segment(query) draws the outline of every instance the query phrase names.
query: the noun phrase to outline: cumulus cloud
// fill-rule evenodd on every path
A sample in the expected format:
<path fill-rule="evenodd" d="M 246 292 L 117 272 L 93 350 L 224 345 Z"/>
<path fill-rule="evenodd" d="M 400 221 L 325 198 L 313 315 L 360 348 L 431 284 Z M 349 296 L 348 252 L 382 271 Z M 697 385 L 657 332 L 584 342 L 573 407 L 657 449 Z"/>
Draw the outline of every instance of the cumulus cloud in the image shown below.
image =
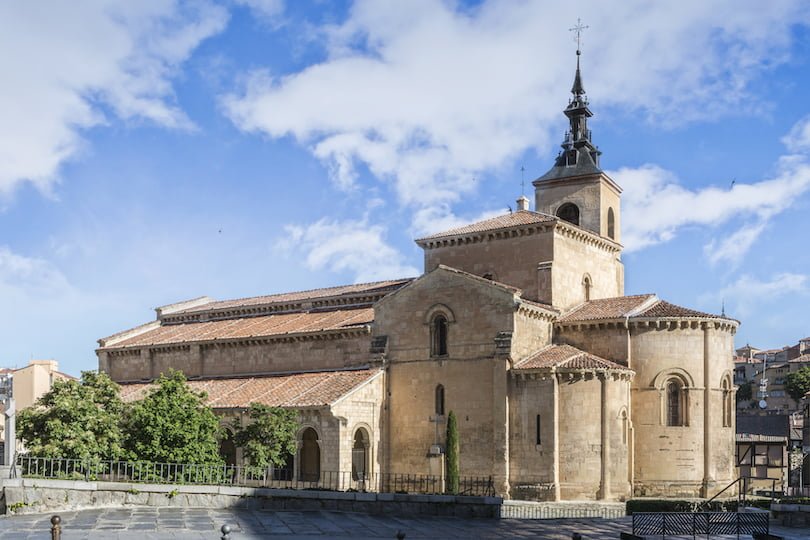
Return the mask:
<path fill-rule="evenodd" d="M 769 279 L 760 279 L 747 274 L 742 275 L 735 281 L 711 296 L 714 300 L 723 299 L 732 306 L 736 316 L 744 316 L 765 305 L 772 304 L 789 295 L 810 295 L 810 276 L 803 274 L 785 272 L 773 276 Z"/>
<path fill-rule="evenodd" d="M 82 149 L 82 130 L 108 121 L 109 112 L 123 119 L 140 118 L 168 128 L 188 128 L 193 125 L 175 102 L 171 81 L 179 66 L 204 39 L 222 30 L 229 16 L 223 8 L 204 2 L 191 5 L 171 0 L 158 0 L 150 2 L 5 2 L 0 5 L 0 19 L 4 22 L 0 36 L 0 71 L 8 75 L 0 88 L 0 193 L 9 192 L 22 181 L 30 181 L 46 192 L 57 178 L 60 165 Z"/>
<path fill-rule="evenodd" d="M 778 159 L 772 177 L 755 183 L 736 183 L 728 188 L 710 187 L 694 190 L 683 187 L 673 173 L 651 164 L 635 168 L 623 168 L 608 173 L 623 187 L 623 242 L 628 253 L 671 240 L 681 229 L 691 226 L 716 226 L 727 223 L 736 218 L 742 218 L 745 224 L 727 237 L 709 242 L 703 249 L 710 263 L 716 264 L 724 260 L 734 264 L 739 263 L 765 229 L 772 218 L 790 206 L 796 199 L 810 190 L 810 164 L 805 156 L 798 154 L 786 154 Z M 808 119 L 803 119 L 791 129 L 791 136 L 784 138 L 790 151 L 798 151 L 805 148 L 797 144 L 808 125 Z"/>
<path fill-rule="evenodd" d="M 574 55 L 568 27 L 572 24 L 570 7 L 564 4 L 491 0 L 469 9 L 450 2 L 418 0 L 405 3 L 357 1 L 343 24 L 322 29 L 329 56 L 322 62 L 282 76 L 262 69 L 249 74 L 245 88 L 223 97 L 224 109 L 238 128 L 278 138 L 292 136 L 328 165 L 335 183 L 344 190 L 355 187 L 360 164 L 378 178 L 393 183 L 401 203 L 416 210 L 415 220 L 425 213 L 453 220 L 452 205 L 476 189 L 471 177 L 496 170 L 529 148 L 546 151 L 561 138 L 563 91 L 572 80 Z M 639 0 L 619 3 L 587 2 L 580 6 L 589 16 L 583 60 L 586 89 L 599 98 L 600 106 L 631 109 L 660 123 L 675 124 L 763 106 L 748 92 L 749 81 L 767 68 L 784 60 L 790 43 L 790 25 L 810 22 L 810 10 L 805 2 L 783 0 L 762 11 L 758 3 L 738 1 L 654 3 Z"/>
<path fill-rule="evenodd" d="M 295 254 L 303 254 L 306 266 L 313 270 L 327 270 L 335 272 L 350 272 L 354 274 L 356 282 L 363 282 L 420 275 L 419 269 L 404 263 L 402 254 L 385 241 L 386 228 L 380 225 L 371 225 L 365 220 L 355 220 L 337 221 L 324 218 L 314 223 L 306 225 L 288 225 L 284 228 L 286 236 L 278 240 L 275 247 L 282 253 Z"/>
<path fill-rule="evenodd" d="M 0 289 L 9 294 L 13 291 L 15 296 L 22 297 L 34 297 L 48 295 L 60 296 L 71 293 L 73 289 L 63 274 L 49 262 L 43 259 L 24 256 L 14 252 L 5 246 L 0 246 Z"/>

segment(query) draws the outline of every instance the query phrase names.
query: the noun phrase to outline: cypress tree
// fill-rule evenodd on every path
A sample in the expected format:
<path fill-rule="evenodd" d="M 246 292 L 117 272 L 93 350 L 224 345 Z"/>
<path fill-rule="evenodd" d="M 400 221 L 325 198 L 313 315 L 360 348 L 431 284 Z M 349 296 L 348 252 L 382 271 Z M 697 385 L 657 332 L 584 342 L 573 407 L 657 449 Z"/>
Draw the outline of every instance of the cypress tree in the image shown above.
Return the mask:
<path fill-rule="evenodd" d="M 446 471 L 446 491 L 452 494 L 457 494 L 459 490 L 459 444 L 458 431 L 456 417 L 453 411 L 450 411 L 448 417 L 447 428 Z"/>

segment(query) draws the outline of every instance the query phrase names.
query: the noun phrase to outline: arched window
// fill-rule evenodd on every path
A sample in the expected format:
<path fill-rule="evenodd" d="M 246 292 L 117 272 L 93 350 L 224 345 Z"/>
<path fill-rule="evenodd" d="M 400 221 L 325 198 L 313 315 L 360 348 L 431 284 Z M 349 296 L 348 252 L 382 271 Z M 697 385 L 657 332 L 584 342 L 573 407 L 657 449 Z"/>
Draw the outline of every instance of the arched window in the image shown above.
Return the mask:
<path fill-rule="evenodd" d="M 679 380 L 672 379 L 667 382 L 665 389 L 666 393 L 666 426 L 681 426 L 685 425 L 684 418 L 684 407 L 685 403 L 683 386 Z"/>
<path fill-rule="evenodd" d="M 440 384 L 435 387 L 435 414 L 438 416 L 443 416 L 445 409 L 445 391 L 443 385 Z"/>
<path fill-rule="evenodd" d="M 582 282 L 584 290 L 584 298 L 586 302 L 591 300 L 591 294 L 592 282 L 591 277 L 587 274 L 585 274 Z"/>
<path fill-rule="evenodd" d="M 356 481 L 364 481 L 367 477 L 368 452 L 370 444 L 368 433 L 365 429 L 361 427 L 355 433 L 353 441 L 352 456 L 352 479 Z"/>
<path fill-rule="evenodd" d="M 446 356 L 448 353 L 448 319 L 443 315 L 440 314 L 435 316 L 431 325 L 431 356 Z"/>
<path fill-rule="evenodd" d="M 615 216 L 612 207 L 609 207 L 607 217 L 607 234 L 610 239 L 615 239 Z"/>
<path fill-rule="evenodd" d="M 580 213 L 579 209 L 575 204 L 571 203 L 565 203 L 558 208 L 556 215 L 563 220 L 578 226 L 580 222 Z"/>
<path fill-rule="evenodd" d="M 721 384 L 723 404 L 723 427 L 732 427 L 732 417 L 734 409 L 733 406 L 732 394 L 733 394 L 728 377 L 723 379 Z"/>

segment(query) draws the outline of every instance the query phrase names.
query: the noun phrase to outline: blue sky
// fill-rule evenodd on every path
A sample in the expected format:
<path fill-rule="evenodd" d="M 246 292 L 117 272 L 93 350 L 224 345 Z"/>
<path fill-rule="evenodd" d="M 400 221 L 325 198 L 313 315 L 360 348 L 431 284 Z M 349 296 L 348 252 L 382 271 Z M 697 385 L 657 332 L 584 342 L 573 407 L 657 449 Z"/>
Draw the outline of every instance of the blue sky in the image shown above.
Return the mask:
<path fill-rule="evenodd" d="M 550 168 L 565 128 L 564 109 L 573 77 L 575 44 L 568 30 L 580 16 L 589 27 L 583 37 L 582 75 L 595 115 L 590 124 L 606 170 L 623 188 L 623 228 L 627 294 L 653 292 L 672 302 L 717 313 L 721 307 L 743 322 L 736 343 L 776 348 L 810 334 L 810 103 L 810 6 L 804 1 L 746 2 L 580 2 L 576 5 L 502 0 L 477 2 L 344 2 L 261 0 L 183 3 L 155 0 L 148 2 L 4 3 L 0 8 L 0 70 L 0 272 L 0 358 L 5 366 L 24 365 L 31 358 L 55 358 L 70 374 L 96 367 L 96 339 L 155 318 L 153 307 L 205 294 L 220 299 L 419 274 L 422 259 L 413 237 L 503 212 L 520 194 L 521 166 L 525 167 L 527 184 Z"/>

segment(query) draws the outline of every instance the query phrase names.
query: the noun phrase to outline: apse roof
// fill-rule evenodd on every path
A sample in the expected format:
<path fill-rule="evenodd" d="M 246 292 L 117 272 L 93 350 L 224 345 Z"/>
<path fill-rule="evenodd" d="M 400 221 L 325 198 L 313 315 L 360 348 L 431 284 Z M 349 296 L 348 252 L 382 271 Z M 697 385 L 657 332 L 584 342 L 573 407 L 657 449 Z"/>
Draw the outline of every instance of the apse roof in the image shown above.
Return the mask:
<path fill-rule="evenodd" d="M 586 352 L 569 345 L 550 345 L 543 348 L 515 364 L 514 369 L 525 370 L 549 368 L 586 369 L 609 369 L 630 370 L 627 367 Z"/>

